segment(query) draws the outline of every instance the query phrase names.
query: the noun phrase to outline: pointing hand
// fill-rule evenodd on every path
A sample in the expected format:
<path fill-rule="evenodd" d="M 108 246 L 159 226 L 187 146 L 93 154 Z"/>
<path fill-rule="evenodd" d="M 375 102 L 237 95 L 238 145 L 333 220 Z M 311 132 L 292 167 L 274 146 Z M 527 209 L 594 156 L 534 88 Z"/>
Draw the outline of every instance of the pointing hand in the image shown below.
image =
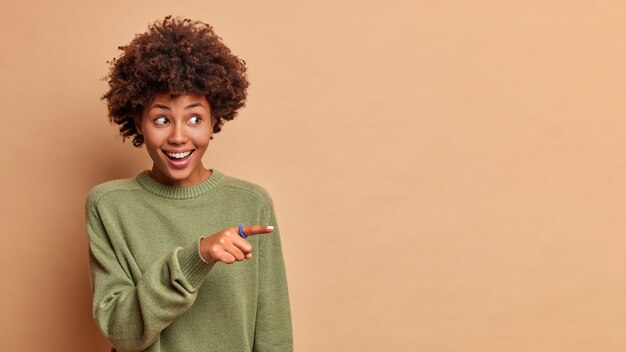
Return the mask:
<path fill-rule="evenodd" d="M 230 265 L 236 261 L 241 261 L 252 258 L 252 253 L 253 247 L 249 242 L 240 236 L 238 227 L 230 227 L 200 240 L 200 253 L 203 259 L 208 262 L 223 262 Z M 242 228 L 243 234 L 247 236 L 270 233 L 274 230 L 273 226 L 251 225 L 247 225 Z"/>

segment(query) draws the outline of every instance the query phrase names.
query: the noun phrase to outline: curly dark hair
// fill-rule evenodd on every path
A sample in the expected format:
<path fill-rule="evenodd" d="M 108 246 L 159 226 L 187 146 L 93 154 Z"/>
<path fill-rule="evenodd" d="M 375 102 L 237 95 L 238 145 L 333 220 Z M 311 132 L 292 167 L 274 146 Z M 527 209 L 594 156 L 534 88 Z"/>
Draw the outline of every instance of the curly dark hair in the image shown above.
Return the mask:
<path fill-rule="evenodd" d="M 108 80 L 110 90 L 100 98 L 107 101 L 110 122 L 118 125 L 124 141 L 132 136 L 132 144 L 139 148 L 145 141 L 135 128 L 135 118 L 140 116 L 142 108 L 152 102 L 158 92 L 166 92 L 175 96 L 189 94 L 204 96 L 209 103 L 214 124 L 213 133 L 219 133 L 224 122 L 234 119 L 239 108 L 245 106 L 248 83 L 245 61 L 232 54 L 230 50 L 214 32 L 210 25 L 202 22 L 168 16 L 162 20 L 158 20 L 151 24 L 147 32 L 137 35 L 128 45 L 118 47 L 122 52 L 119 57 L 107 62 L 110 66 L 110 73 L 103 79 Z"/>

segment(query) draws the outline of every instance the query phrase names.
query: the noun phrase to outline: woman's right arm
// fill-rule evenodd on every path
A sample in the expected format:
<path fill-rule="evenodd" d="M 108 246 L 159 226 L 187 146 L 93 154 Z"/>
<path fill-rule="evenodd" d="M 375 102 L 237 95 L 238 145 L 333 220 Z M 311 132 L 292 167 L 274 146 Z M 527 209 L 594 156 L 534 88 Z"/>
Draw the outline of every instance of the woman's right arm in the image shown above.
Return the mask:
<path fill-rule="evenodd" d="M 116 349 L 124 351 L 139 351 L 147 348 L 156 341 L 160 333 L 178 317 L 189 309 L 195 301 L 198 289 L 214 264 L 205 262 L 199 255 L 199 240 L 182 247 L 175 248 L 166 255 L 159 258 L 135 281 L 122 267 L 98 211 L 97 202 L 89 197 L 86 206 L 87 227 L 89 238 L 89 258 L 90 276 L 93 293 L 93 317 L 104 334 Z"/>

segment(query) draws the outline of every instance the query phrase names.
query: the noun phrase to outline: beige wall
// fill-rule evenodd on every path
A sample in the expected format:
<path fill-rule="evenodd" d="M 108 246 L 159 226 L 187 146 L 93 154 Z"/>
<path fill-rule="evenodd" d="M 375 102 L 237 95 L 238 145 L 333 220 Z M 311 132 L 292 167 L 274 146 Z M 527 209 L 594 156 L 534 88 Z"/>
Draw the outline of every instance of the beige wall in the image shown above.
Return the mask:
<path fill-rule="evenodd" d="M 105 351 L 108 345 L 91 319 L 83 206 L 86 193 L 95 184 L 114 178 L 130 177 L 151 165 L 145 152 L 123 143 L 106 119 L 106 108 L 99 98 L 105 90 L 106 61 L 117 55 L 117 46 L 126 43 L 153 20 L 170 13 L 208 21 L 238 55 L 248 62 L 252 84 L 247 108 L 215 138 L 204 164 L 265 186 L 273 196 L 282 230 L 291 297 L 297 351 L 623 351 L 626 347 L 626 221 L 623 215 L 626 198 L 626 38 L 626 3 L 619 1 L 224 1 L 141 1 L 100 2 L 67 1 L 45 4 L 22 0 L 3 5 L 0 17 L 0 90 L 2 118 L 0 174 L 2 227 L 0 265 L 2 269 L 0 351 Z"/>

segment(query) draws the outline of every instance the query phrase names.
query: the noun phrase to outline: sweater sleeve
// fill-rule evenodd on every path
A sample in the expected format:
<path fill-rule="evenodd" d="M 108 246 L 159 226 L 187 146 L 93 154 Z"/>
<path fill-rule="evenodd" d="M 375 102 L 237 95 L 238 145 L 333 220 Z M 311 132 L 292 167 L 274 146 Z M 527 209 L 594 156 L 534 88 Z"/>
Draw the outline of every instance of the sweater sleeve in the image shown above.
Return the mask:
<path fill-rule="evenodd" d="M 191 307 L 195 300 L 199 286 L 206 277 L 213 265 L 203 261 L 198 250 L 199 241 L 195 241 L 183 247 L 173 248 L 170 252 L 154 261 L 150 267 L 145 270 L 140 278 L 133 279 L 121 264 L 94 200 L 88 198 L 86 206 L 87 229 L 89 237 L 89 255 L 90 281 L 93 292 L 93 315 L 97 324 L 112 345 L 119 351 L 138 351 L 146 349 L 158 339 L 161 332 L 177 318 Z"/>
<path fill-rule="evenodd" d="M 286 275 L 280 239 L 280 233 L 271 199 L 267 197 L 266 212 L 269 224 L 274 226 L 274 231 L 266 235 L 259 235 L 259 265 L 258 300 L 255 335 L 253 352 L 263 352 L 267 351 L 278 352 L 293 351 L 291 316 Z"/>

